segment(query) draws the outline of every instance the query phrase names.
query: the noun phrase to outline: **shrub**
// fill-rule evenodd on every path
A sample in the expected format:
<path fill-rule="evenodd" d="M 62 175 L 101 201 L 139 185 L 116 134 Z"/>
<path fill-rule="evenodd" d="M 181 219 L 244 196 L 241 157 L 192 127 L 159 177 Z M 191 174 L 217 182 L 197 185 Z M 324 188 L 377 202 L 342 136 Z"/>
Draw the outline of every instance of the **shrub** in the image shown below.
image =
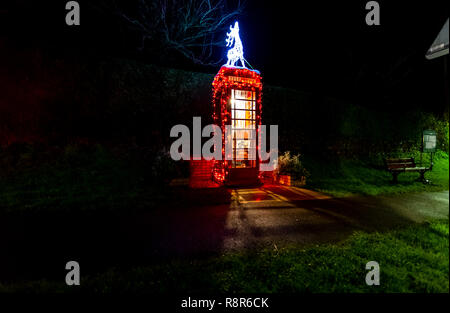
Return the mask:
<path fill-rule="evenodd" d="M 161 150 L 156 156 L 153 161 L 152 168 L 152 177 L 157 181 L 167 184 L 173 179 L 179 176 L 179 170 L 177 166 L 178 164 L 172 159 L 167 151 Z"/>
<path fill-rule="evenodd" d="M 295 155 L 291 155 L 290 151 L 286 151 L 285 153 L 280 155 L 278 159 L 278 170 L 279 174 L 289 174 L 294 179 L 301 179 L 301 177 L 308 177 L 310 174 L 304 167 L 302 163 L 300 154 Z"/>

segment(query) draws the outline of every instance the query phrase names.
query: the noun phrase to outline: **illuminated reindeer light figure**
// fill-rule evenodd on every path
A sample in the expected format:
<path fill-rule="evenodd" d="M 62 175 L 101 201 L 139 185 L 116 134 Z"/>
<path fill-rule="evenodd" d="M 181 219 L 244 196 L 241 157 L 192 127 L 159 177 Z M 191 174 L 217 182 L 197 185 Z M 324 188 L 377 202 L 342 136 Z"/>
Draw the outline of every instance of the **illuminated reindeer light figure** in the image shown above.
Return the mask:
<path fill-rule="evenodd" d="M 230 47 L 234 44 L 232 48 L 228 50 L 227 54 L 228 60 L 225 66 L 229 66 L 233 67 L 235 66 L 239 59 L 241 63 L 243 68 L 246 68 L 244 61 L 243 52 L 243 47 L 242 42 L 239 35 L 239 26 L 237 21 L 236 20 L 234 27 L 230 26 L 230 31 L 227 35 L 227 40 L 226 38 L 227 45 L 225 46 Z"/>

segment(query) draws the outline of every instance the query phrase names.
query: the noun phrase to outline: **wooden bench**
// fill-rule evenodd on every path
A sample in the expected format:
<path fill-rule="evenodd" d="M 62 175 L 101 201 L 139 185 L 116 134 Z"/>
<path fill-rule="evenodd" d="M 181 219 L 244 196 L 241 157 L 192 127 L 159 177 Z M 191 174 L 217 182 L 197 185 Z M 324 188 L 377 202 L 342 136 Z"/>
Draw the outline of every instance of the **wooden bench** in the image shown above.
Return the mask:
<path fill-rule="evenodd" d="M 432 162 L 430 167 L 417 167 L 414 158 L 386 158 L 385 161 L 386 168 L 393 176 L 393 182 L 397 184 L 397 178 L 400 173 L 405 172 L 419 172 L 420 174 L 419 181 L 425 182 L 424 173 L 432 169 Z"/>

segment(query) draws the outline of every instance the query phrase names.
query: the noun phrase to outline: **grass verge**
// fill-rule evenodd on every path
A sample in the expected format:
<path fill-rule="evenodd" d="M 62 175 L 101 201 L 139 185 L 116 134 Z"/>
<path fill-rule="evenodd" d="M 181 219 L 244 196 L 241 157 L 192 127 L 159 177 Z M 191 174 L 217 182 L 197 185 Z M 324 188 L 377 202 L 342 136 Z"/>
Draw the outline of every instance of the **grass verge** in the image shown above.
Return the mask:
<path fill-rule="evenodd" d="M 398 184 L 392 184 L 392 175 L 383 168 L 381 159 L 376 161 L 369 161 L 342 159 L 338 159 L 330 161 L 320 161 L 309 158 L 304 159 L 305 166 L 311 174 L 311 177 L 307 179 L 307 188 L 311 188 L 338 197 L 348 196 L 354 194 L 376 195 L 383 194 L 396 194 L 412 192 L 440 191 L 449 189 L 449 157 L 447 153 L 438 150 L 434 158 L 434 165 L 433 170 L 426 173 L 425 178 L 430 180 L 431 184 L 425 184 L 418 181 L 419 173 L 415 172 L 411 173 L 401 173 L 398 177 Z M 423 158 L 428 161 L 428 155 Z"/>
<path fill-rule="evenodd" d="M 161 293 L 168 292 L 191 293 L 201 292 L 206 293 L 257 293 L 311 292 L 315 293 L 346 292 L 449 292 L 449 224 L 447 219 L 391 231 L 386 233 L 357 233 L 347 240 L 339 244 L 329 245 L 319 245 L 306 248 L 293 247 L 277 250 L 265 250 L 260 252 L 232 254 L 197 260 L 176 260 L 150 266 L 127 269 L 113 268 L 104 273 L 88 277 L 82 277 L 81 286 L 74 288 L 65 286 L 63 282 L 40 281 L 0 285 L 0 292 L 22 292 L 43 293 L 47 292 L 128 293 Z M 366 271 L 365 266 L 368 261 L 377 261 L 380 266 L 380 286 L 367 286 L 365 282 Z"/>
<path fill-rule="evenodd" d="M 69 145 L 55 152 L 37 151 L 32 145 L 28 145 L 15 157 L 10 151 L 0 152 L 0 214 L 19 213 L 31 213 L 35 214 L 45 211 L 54 211 L 59 212 L 78 211 L 92 212 L 99 211 L 120 211 L 126 208 L 130 210 L 152 207 L 165 197 L 164 186 L 159 177 L 155 177 L 154 162 L 138 160 L 128 157 L 117 157 L 109 150 L 100 145 L 83 146 L 77 145 Z"/>

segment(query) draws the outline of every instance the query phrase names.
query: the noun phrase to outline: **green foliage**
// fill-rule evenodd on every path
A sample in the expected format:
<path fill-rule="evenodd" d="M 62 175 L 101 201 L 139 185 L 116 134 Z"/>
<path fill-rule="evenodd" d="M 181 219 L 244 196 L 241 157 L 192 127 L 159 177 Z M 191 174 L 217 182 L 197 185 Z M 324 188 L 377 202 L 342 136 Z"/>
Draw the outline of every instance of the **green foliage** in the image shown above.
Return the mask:
<path fill-rule="evenodd" d="M 341 119 L 341 123 L 338 131 L 339 135 L 337 141 L 332 145 L 331 149 L 337 154 L 358 158 L 362 156 L 369 156 L 373 157 L 380 154 L 405 153 L 413 153 L 421 150 L 421 145 L 422 131 L 426 129 L 433 129 L 437 132 L 438 149 L 448 153 L 449 140 L 448 133 L 448 120 L 438 118 L 433 114 L 416 110 L 405 111 L 403 114 L 394 114 L 389 111 L 377 111 L 349 104 L 343 106 L 343 114 L 339 114 L 335 117 Z"/>
<path fill-rule="evenodd" d="M 309 293 L 352 292 L 356 293 L 401 292 L 415 292 L 422 293 L 449 292 L 449 228 L 448 219 L 420 225 L 415 225 L 385 233 L 356 233 L 346 241 L 337 244 L 306 247 L 293 246 L 280 249 L 267 249 L 257 252 L 235 253 L 204 259 L 176 260 L 128 269 L 112 268 L 107 272 L 92 276 L 85 276 L 80 287 L 75 289 L 67 287 L 63 282 L 41 281 L 13 284 L 0 284 L 0 292 L 22 292 L 43 293 L 47 292 L 128 293 L 138 294 L 153 293 L 202 293 L 206 292 L 221 293 L 290 293 L 305 292 Z M 366 263 L 375 259 L 381 266 L 381 284 L 377 286 L 369 286 L 365 284 Z"/>
<path fill-rule="evenodd" d="M 18 142 L 55 141 L 63 145 L 76 138 L 86 138 L 94 142 L 128 142 L 133 140 L 139 143 L 152 144 L 156 150 L 167 149 L 172 141 L 168 135 L 172 126 L 181 123 L 190 126 L 193 116 L 202 116 L 204 124 L 211 122 L 211 85 L 213 74 L 199 73 L 161 67 L 125 59 L 106 58 L 101 60 L 87 59 L 74 61 L 66 60 L 55 60 L 38 53 L 36 57 L 22 58 L 28 62 L 23 68 L 32 69 L 26 73 L 17 72 L 19 76 L 28 78 L 19 84 L 24 92 L 5 93 L 0 109 L 0 146 Z M 395 110 L 366 108 L 357 104 L 287 88 L 264 84 L 262 123 L 279 125 L 279 151 L 290 151 L 294 154 L 301 151 L 303 155 L 335 155 L 357 158 L 362 156 L 393 153 L 397 151 L 412 152 L 420 148 L 421 134 L 424 129 L 433 129 L 437 132 L 439 149 L 449 153 L 449 133 L 448 118 L 439 118 L 435 115 L 410 108 L 399 114 Z M 13 90 L 17 84 L 5 87 Z"/>
<path fill-rule="evenodd" d="M 356 103 L 352 103 L 322 96 L 318 94 L 312 94 L 286 88 L 265 85 L 264 89 L 263 110 L 263 123 L 279 125 L 279 145 L 281 151 L 301 152 L 305 155 L 324 155 L 343 156 L 357 159 L 361 157 L 374 156 L 381 154 L 388 154 L 400 150 L 404 152 L 411 152 L 420 149 L 422 133 L 423 129 L 434 129 L 437 133 L 439 149 L 448 152 L 448 118 L 442 118 L 437 115 L 414 108 L 407 108 L 399 114 L 398 110 L 364 107 Z"/>
<path fill-rule="evenodd" d="M 421 120 L 422 130 L 431 129 L 436 131 L 437 139 L 437 148 L 448 153 L 449 153 L 449 122 L 450 121 L 436 118 L 433 114 L 423 114 Z"/>

